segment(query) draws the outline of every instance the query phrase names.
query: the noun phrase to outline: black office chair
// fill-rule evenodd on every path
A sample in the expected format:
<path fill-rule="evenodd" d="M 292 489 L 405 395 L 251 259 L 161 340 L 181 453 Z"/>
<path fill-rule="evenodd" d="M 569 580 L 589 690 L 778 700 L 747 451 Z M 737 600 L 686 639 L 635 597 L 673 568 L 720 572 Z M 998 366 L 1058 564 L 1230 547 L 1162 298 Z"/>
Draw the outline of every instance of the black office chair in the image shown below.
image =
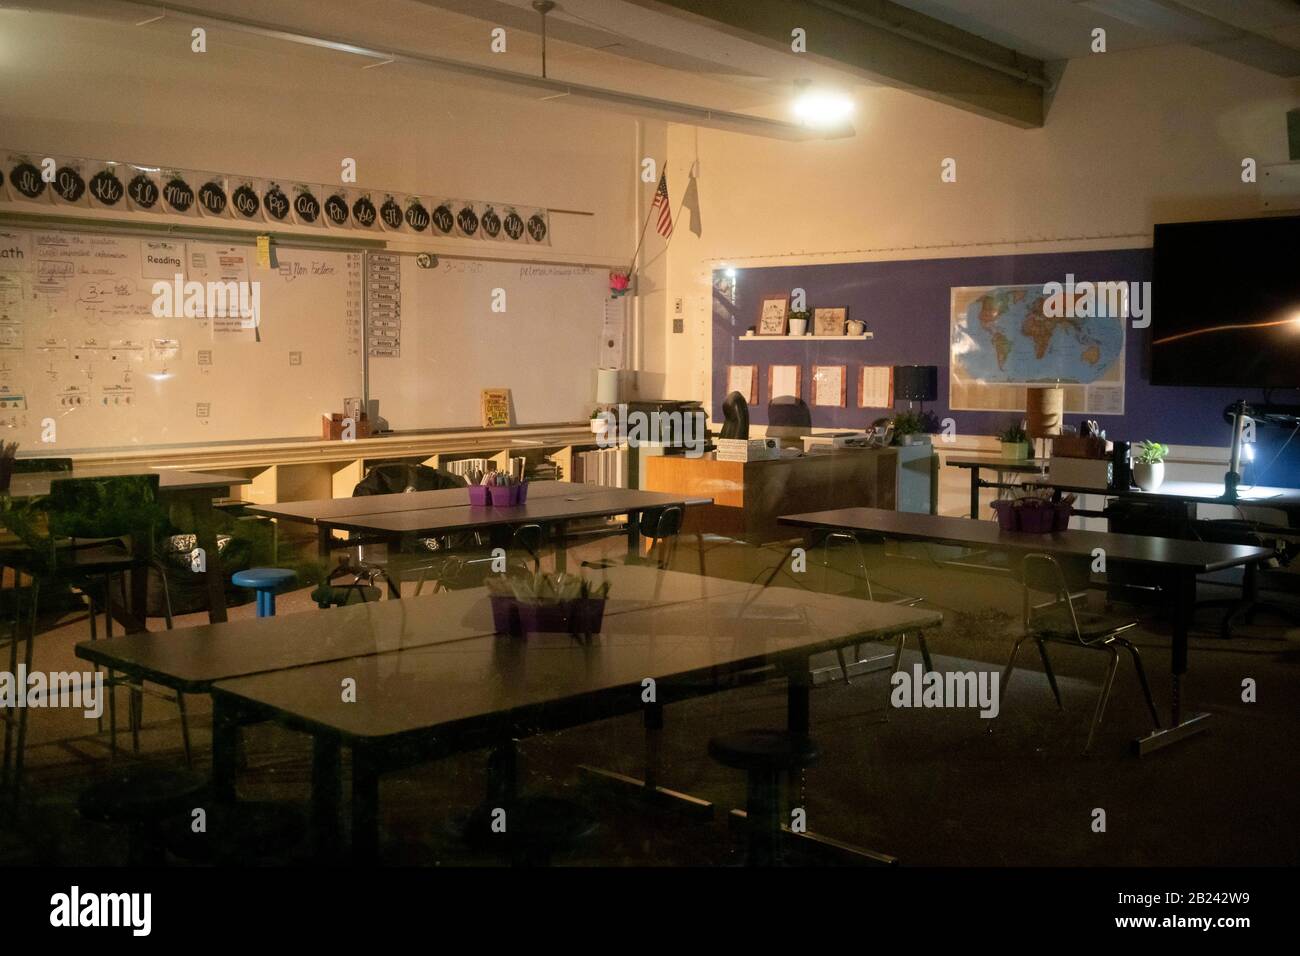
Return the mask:
<path fill-rule="evenodd" d="M 1227 609 L 1220 626 L 1221 638 L 1229 638 L 1234 625 L 1240 622 L 1253 624 L 1256 613 L 1264 613 L 1290 624 L 1300 622 L 1300 615 L 1295 607 L 1262 599 L 1260 595 L 1260 574 L 1269 568 L 1288 565 L 1299 548 L 1300 530 L 1242 518 L 1230 519 L 1200 520 L 1192 523 L 1192 534 L 1200 541 L 1247 545 L 1273 549 L 1274 557 L 1265 563 L 1256 562 L 1245 566 L 1240 597 L 1209 599 L 1195 602 L 1195 609 L 1219 607 Z"/>
<path fill-rule="evenodd" d="M 424 578 L 437 571 L 437 564 L 430 564 L 430 555 L 436 555 L 440 561 L 444 556 L 461 549 L 480 546 L 481 542 L 475 533 L 467 533 L 433 538 L 403 539 L 400 550 L 402 557 L 391 553 L 382 565 L 365 559 L 364 545 L 374 542 L 357 533 L 349 533 L 349 545 L 357 548 L 358 567 L 351 567 L 345 560 L 330 573 L 331 578 L 341 573 L 357 573 L 368 587 L 379 577 L 385 578 L 395 597 L 399 591 L 401 582 L 412 575 Z M 419 464 L 398 461 L 378 463 L 370 467 L 363 479 L 354 486 L 352 497 L 417 492 L 461 488 L 467 485 L 466 479 L 446 471 Z"/>
<path fill-rule="evenodd" d="M 398 493 L 464 487 L 467 483 L 465 479 L 449 472 L 424 465 L 404 462 L 378 463 L 370 467 L 365 476 L 353 489 L 352 496 Z"/>
<path fill-rule="evenodd" d="M 738 391 L 732 391 L 725 399 L 723 405 L 724 424 L 719 437 L 726 439 L 749 439 L 749 419 L 748 404 L 743 394 Z"/>

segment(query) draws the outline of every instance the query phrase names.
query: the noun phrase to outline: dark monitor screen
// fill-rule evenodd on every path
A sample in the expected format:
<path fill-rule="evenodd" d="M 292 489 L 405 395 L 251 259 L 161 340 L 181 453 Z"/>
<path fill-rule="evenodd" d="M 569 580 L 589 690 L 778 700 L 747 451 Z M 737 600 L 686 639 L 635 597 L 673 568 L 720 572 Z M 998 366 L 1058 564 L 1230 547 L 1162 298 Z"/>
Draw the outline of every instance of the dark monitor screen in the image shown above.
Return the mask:
<path fill-rule="evenodd" d="M 1153 385 L 1284 387 L 1300 386 L 1300 216 L 1227 221 L 1155 225 L 1151 310 L 1151 372 Z"/>

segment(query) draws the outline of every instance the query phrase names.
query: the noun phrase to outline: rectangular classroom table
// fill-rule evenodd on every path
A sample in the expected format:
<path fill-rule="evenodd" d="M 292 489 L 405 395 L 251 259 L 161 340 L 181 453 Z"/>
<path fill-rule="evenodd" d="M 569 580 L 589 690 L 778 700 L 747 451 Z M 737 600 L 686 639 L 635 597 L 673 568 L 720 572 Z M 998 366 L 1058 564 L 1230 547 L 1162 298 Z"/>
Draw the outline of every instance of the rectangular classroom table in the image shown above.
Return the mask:
<path fill-rule="evenodd" d="M 156 469 L 145 466 L 95 466 L 91 465 L 64 471 L 18 473 L 13 475 L 8 496 L 12 498 L 34 498 L 49 495 L 51 482 L 59 480 L 130 476 L 155 474 L 159 475 L 159 496 L 178 522 L 195 527 L 196 544 L 205 554 L 205 582 L 208 598 L 208 615 L 211 622 L 224 622 L 227 618 L 225 596 L 225 574 L 217 542 L 217 530 L 214 518 L 213 498 L 226 495 L 231 487 L 249 484 L 249 478 L 170 469 Z M 146 601 L 147 577 L 146 573 L 131 573 L 130 612 L 123 617 L 123 624 L 132 632 L 145 630 L 141 611 Z"/>
<path fill-rule="evenodd" d="M 979 519 L 980 491 L 984 488 L 1005 489 L 1019 487 L 1011 482 L 1004 482 L 1001 477 L 1006 474 L 1018 474 L 1043 475 L 1048 465 L 1048 459 L 1008 459 L 989 456 L 962 457 L 950 456 L 944 459 L 944 465 L 970 471 L 970 495 L 969 518 Z M 988 481 L 980 477 L 981 469 L 994 471 L 999 478 L 995 481 Z"/>
<path fill-rule="evenodd" d="M 214 703 L 214 781 L 219 799 L 234 799 L 234 746 L 239 725 L 250 719 L 269 719 L 313 736 L 312 828 L 321 842 L 337 832 L 341 793 L 341 747 L 352 749 L 352 846 L 357 859 L 371 859 L 377 850 L 379 781 L 382 773 L 484 747 L 513 754 L 514 739 L 546 731 L 553 731 L 729 689 L 737 676 L 770 666 L 788 680 L 787 721 L 793 733 L 809 732 L 810 657 L 848 644 L 886 638 L 939 625 L 940 613 L 786 588 L 770 588 L 754 601 L 741 592 L 720 593 L 671 605 L 659 604 L 606 617 L 601 633 L 584 642 L 565 634 L 533 634 L 523 638 L 492 636 L 429 645 L 221 681 L 211 685 Z M 508 803 L 513 797 L 513 766 L 505 781 L 489 781 L 489 794 Z M 353 680 L 356 699 L 344 702 L 341 687 Z M 655 702 L 645 703 L 646 682 L 653 681 Z"/>
<path fill-rule="evenodd" d="M 272 517 L 314 524 L 327 523 L 332 519 L 389 513 L 401 511 L 462 506 L 467 506 L 468 493 L 465 487 L 432 490 L 379 494 L 327 499 L 317 499 L 251 506 L 250 510 Z M 569 494 L 588 486 L 558 481 L 529 482 L 529 499 Z"/>
<path fill-rule="evenodd" d="M 493 634 L 493 623 L 486 589 L 472 588 L 393 600 L 366 602 L 336 608 L 124 636 L 77 644 L 76 656 L 179 692 L 207 694 L 214 682 L 237 677 L 455 641 Z M 645 568 L 617 566 L 584 573 L 589 580 L 610 582 L 606 617 L 646 607 L 740 594 L 753 587 L 748 583 Z"/>
<path fill-rule="evenodd" d="M 562 538 L 565 523 L 580 518 L 627 515 L 628 552 L 635 555 L 639 548 L 638 516 L 642 511 L 673 505 L 705 504 L 712 500 L 690 496 L 560 482 L 530 482 L 527 502 L 513 507 L 469 506 L 465 489 L 372 496 L 356 499 L 331 499 L 251 507 L 249 511 L 274 517 L 312 522 L 317 527 L 319 552 L 325 557 L 332 548 L 334 530 L 354 532 L 387 541 L 391 547 L 399 547 L 403 538 L 411 536 L 431 537 L 479 529 L 503 533 L 521 525 L 536 524 L 557 528 Z M 563 568 L 563 546 L 557 552 L 557 567 Z M 360 502 L 361 511 L 354 511 L 351 502 Z M 505 543 L 497 536 L 496 544 Z"/>
<path fill-rule="evenodd" d="M 1170 599 L 1173 626 L 1171 664 L 1172 722 L 1170 728 L 1160 729 L 1134 742 L 1138 753 L 1142 755 L 1208 728 L 1209 714 L 1201 713 L 1182 719 L 1181 681 L 1188 668 L 1188 633 L 1195 600 L 1197 575 L 1226 568 L 1260 562 L 1273 557 L 1271 548 L 1079 530 L 1040 534 L 1002 531 L 996 522 L 858 508 L 782 516 L 781 522 L 808 532 L 840 530 L 878 534 L 888 538 L 999 550 L 1013 554 L 1040 553 L 1092 561 L 1100 548 L 1107 563 L 1120 562 L 1159 566 L 1172 572 L 1174 583 Z"/>
<path fill-rule="evenodd" d="M 1180 502 L 1187 506 L 1189 517 L 1195 518 L 1195 507 L 1200 504 L 1269 508 L 1286 512 L 1293 525 L 1300 510 L 1300 488 L 1244 485 L 1238 489 L 1236 500 L 1230 501 L 1224 499 L 1225 489 L 1224 484 L 1213 482 L 1165 481 L 1155 490 L 1145 491 L 1136 487 L 1127 489 L 1103 489 L 1053 482 L 1048 474 L 1033 480 L 1035 484 L 1053 489 L 1057 494 L 1064 493 L 1084 494 L 1135 501 L 1153 501 Z"/>

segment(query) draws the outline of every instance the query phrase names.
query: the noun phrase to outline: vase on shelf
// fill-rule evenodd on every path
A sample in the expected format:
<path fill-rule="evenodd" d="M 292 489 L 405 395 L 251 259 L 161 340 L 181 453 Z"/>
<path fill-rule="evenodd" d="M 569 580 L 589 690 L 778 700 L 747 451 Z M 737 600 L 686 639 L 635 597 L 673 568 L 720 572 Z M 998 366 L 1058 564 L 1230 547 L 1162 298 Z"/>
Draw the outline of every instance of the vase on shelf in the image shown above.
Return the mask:
<path fill-rule="evenodd" d="M 1164 462 L 1156 462 L 1152 463 L 1135 463 L 1132 467 L 1133 480 L 1141 490 L 1149 492 L 1154 491 L 1160 487 L 1164 479 Z"/>
<path fill-rule="evenodd" d="M 807 332 L 808 320 L 791 318 L 789 321 L 789 336 L 804 336 Z"/>

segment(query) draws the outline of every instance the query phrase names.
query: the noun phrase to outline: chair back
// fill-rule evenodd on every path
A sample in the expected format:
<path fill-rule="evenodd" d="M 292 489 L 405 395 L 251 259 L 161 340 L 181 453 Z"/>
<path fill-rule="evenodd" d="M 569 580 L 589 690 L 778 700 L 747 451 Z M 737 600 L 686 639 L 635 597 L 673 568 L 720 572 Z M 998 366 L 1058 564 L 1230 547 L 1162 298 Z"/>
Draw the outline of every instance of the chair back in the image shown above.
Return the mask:
<path fill-rule="evenodd" d="M 749 439 L 749 423 L 748 402 L 740 391 L 732 391 L 725 399 L 723 405 L 724 424 L 720 434 L 720 438 L 731 439 Z"/>
<path fill-rule="evenodd" d="M 529 556 L 535 573 L 540 571 L 540 554 L 543 543 L 544 533 L 540 524 L 530 523 L 516 527 L 512 535 L 512 547 L 522 548 Z"/>
<path fill-rule="evenodd" d="M 767 436 L 778 440 L 782 447 L 799 447 L 803 437 L 812 433 L 811 409 L 803 399 L 793 396 L 778 396 L 770 402 L 767 409 L 768 417 Z"/>
<path fill-rule="evenodd" d="M 1047 611 L 1062 608 L 1066 609 L 1076 637 L 1082 642 L 1082 636 L 1070 588 L 1064 569 L 1054 556 L 1043 553 L 1031 553 L 1024 556 L 1022 563 L 1022 580 L 1024 589 L 1023 616 L 1025 629 L 1030 630 L 1034 627 L 1035 619 Z M 1034 604 L 1033 592 L 1052 595 L 1052 602 L 1045 604 Z"/>
<path fill-rule="evenodd" d="M 51 535 L 55 537 L 88 539 L 141 538 L 151 546 L 155 536 L 167 523 L 166 511 L 158 502 L 159 476 L 155 474 L 59 479 L 52 480 L 49 494 L 44 503 Z"/>
<path fill-rule="evenodd" d="M 684 508 L 680 505 L 670 505 L 662 507 L 648 509 L 640 513 L 638 526 L 642 537 L 658 540 L 674 537 L 680 532 L 684 517 Z"/>
<path fill-rule="evenodd" d="M 657 564 L 660 570 L 666 570 L 672 561 L 677 539 L 682 527 L 684 516 L 684 508 L 680 505 L 670 505 L 661 507 L 647 509 L 639 514 L 638 527 L 641 535 L 651 541 L 652 546 L 659 549 Z"/>
<path fill-rule="evenodd" d="M 391 462 L 373 465 L 364 478 L 353 489 L 352 496 L 361 496 L 464 487 L 467 483 L 465 479 L 445 471 L 427 466 L 402 462 Z"/>

